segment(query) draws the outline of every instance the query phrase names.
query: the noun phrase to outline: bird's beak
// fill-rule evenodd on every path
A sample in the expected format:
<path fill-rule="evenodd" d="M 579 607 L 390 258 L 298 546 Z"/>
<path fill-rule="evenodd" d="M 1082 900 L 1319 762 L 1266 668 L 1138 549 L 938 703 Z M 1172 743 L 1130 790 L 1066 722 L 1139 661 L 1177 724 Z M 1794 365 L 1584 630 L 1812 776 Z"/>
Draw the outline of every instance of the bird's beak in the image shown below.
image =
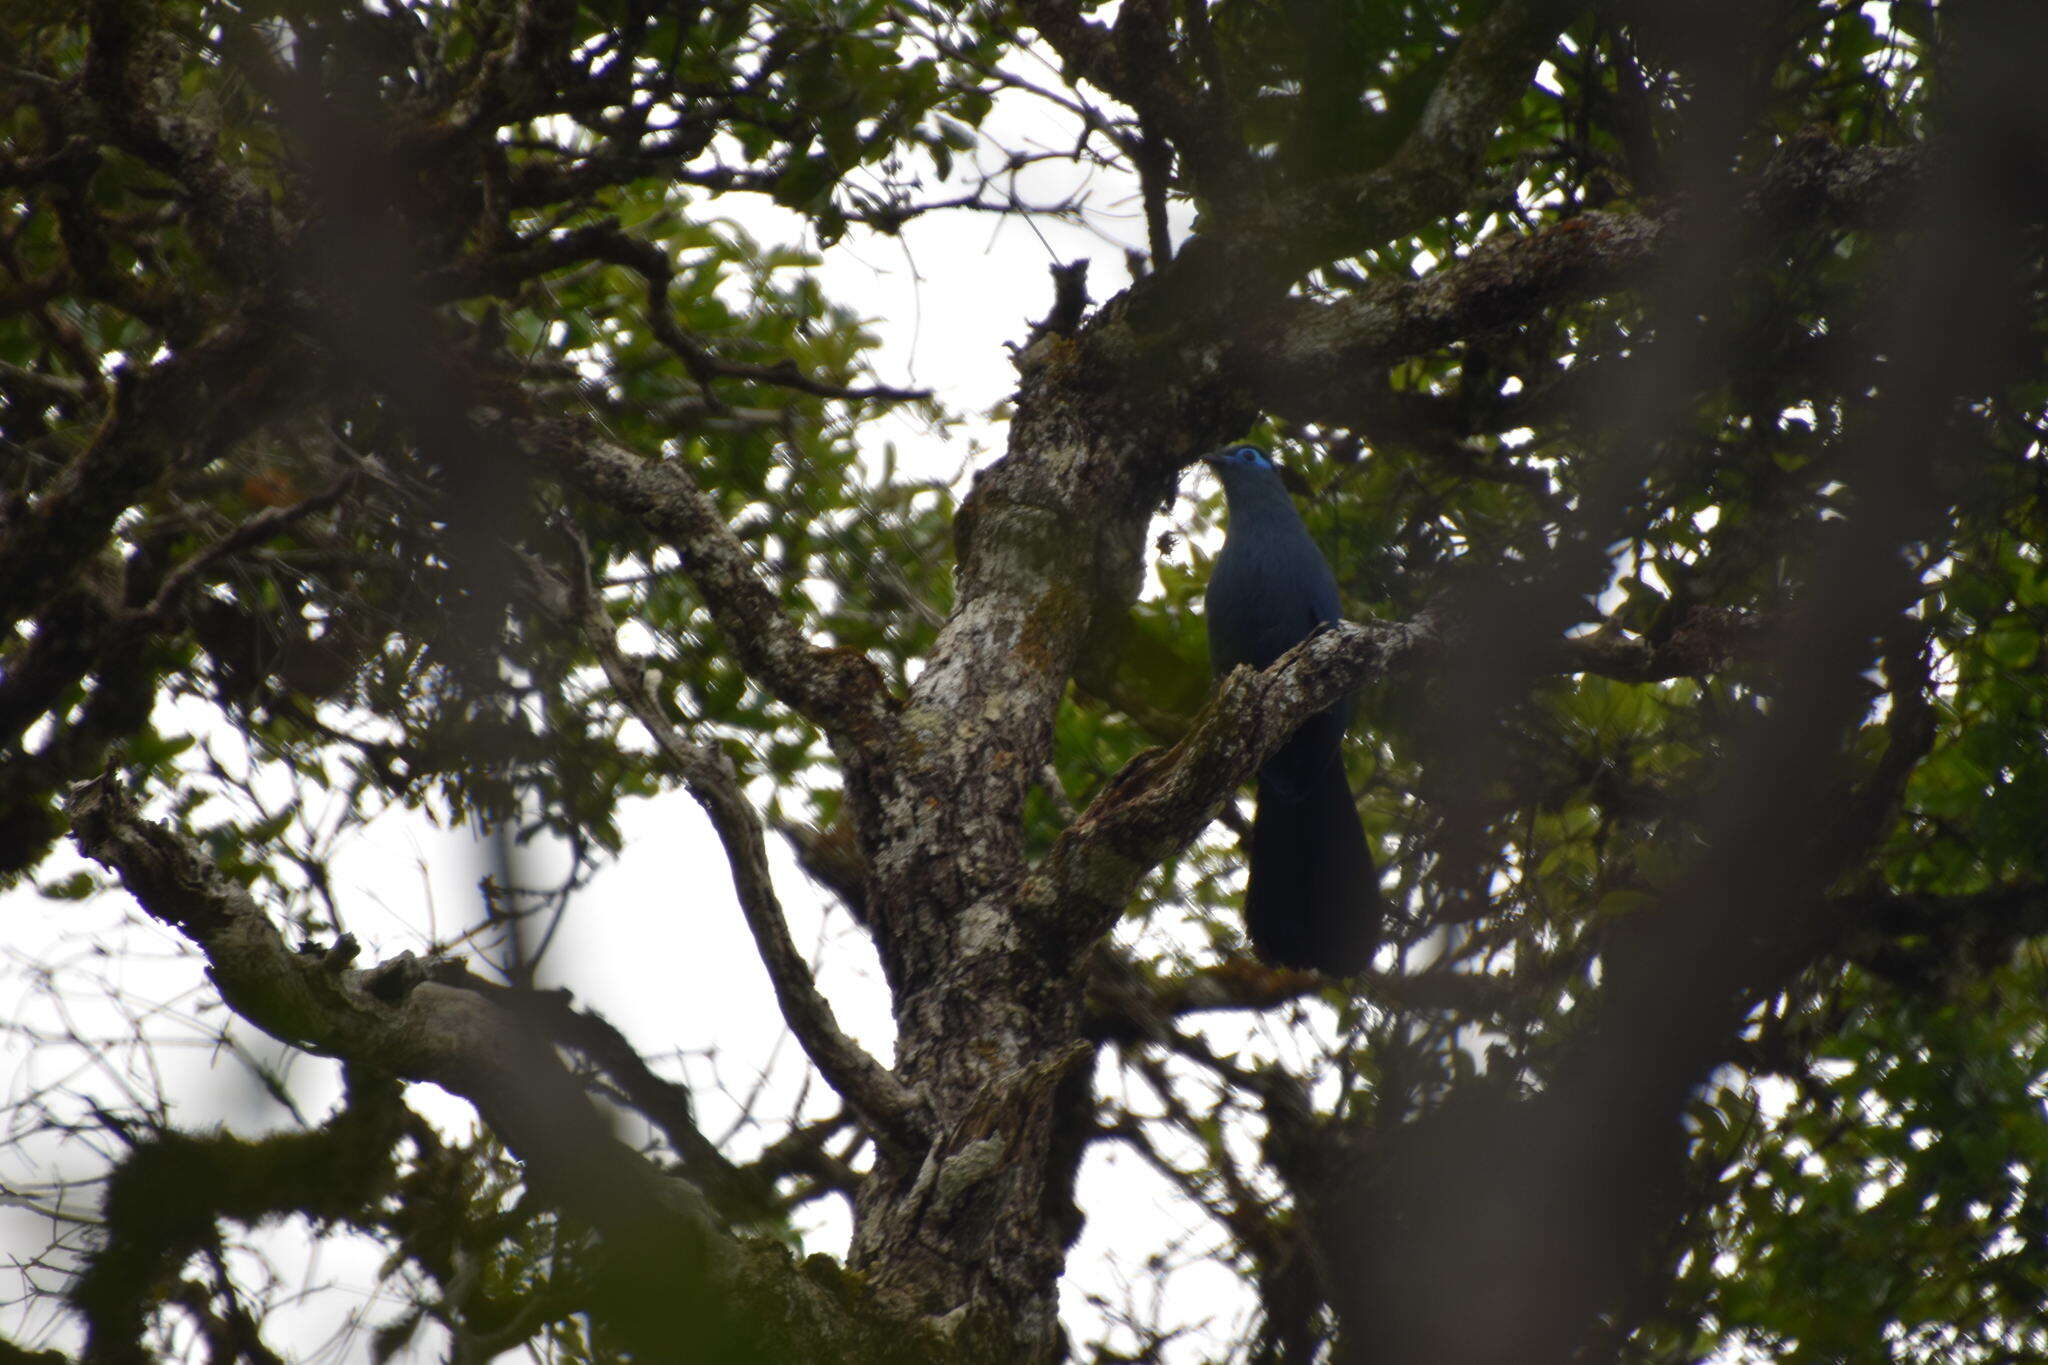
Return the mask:
<path fill-rule="evenodd" d="M 1221 451 L 1212 451 L 1199 457 L 1199 461 L 1212 469 L 1220 468 Z"/>

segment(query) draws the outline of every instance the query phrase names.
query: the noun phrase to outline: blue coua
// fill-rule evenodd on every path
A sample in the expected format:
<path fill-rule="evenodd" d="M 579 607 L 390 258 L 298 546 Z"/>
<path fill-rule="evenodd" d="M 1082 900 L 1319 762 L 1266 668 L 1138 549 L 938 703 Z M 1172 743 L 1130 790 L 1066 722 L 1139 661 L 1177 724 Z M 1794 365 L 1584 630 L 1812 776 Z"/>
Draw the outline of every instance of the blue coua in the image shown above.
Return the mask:
<path fill-rule="evenodd" d="M 1245 914 L 1248 933 L 1260 956 L 1277 965 L 1347 975 L 1369 965 L 1383 914 L 1376 873 L 1342 763 L 1341 745 L 1349 714 L 1348 700 L 1311 718 L 1260 768 L 1248 860 Z M 1341 602 L 1332 570 L 1305 527 L 1272 461 L 1257 447 L 1239 444 L 1203 458 L 1224 484 L 1228 514 L 1226 538 L 1207 585 L 1205 607 L 1212 667 L 1219 678 L 1241 663 L 1261 670 L 1316 630 L 1341 619 Z"/>

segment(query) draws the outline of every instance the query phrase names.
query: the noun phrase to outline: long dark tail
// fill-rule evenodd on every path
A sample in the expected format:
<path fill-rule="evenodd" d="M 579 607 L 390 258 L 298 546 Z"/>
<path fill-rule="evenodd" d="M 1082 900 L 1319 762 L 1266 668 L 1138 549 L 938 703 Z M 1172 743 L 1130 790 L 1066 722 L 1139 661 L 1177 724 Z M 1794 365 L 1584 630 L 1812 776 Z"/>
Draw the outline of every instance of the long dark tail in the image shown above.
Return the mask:
<path fill-rule="evenodd" d="M 1349 976 L 1369 965 L 1379 937 L 1383 909 L 1374 865 L 1341 761 L 1331 752 L 1327 762 L 1315 764 L 1309 773 L 1262 773 L 1249 850 L 1245 916 L 1250 939 L 1261 957 L 1275 965 Z"/>

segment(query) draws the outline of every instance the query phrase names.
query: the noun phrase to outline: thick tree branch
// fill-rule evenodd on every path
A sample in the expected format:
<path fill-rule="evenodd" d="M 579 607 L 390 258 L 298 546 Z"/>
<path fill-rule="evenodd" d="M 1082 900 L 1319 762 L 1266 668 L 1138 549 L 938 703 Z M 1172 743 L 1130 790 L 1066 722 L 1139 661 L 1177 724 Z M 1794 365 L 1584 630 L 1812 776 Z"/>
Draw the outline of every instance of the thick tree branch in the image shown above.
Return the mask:
<path fill-rule="evenodd" d="M 294 952 L 245 890 L 224 876 L 187 836 L 143 819 L 133 800 L 107 778 L 75 787 L 69 802 L 75 837 L 84 853 L 114 870 L 145 910 L 204 949 L 213 981 L 231 1007 L 251 1023 L 289 1044 L 442 1085 L 472 1102 L 563 1206 L 602 1226 L 636 1227 L 650 1219 L 703 1221 L 692 1195 L 622 1146 L 545 1041 L 479 993 L 430 980 L 404 981 L 401 970 L 346 970 L 351 951 L 314 957 Z"/>
<path fill-rule="evenodd" d="M 349 969 L 352 950 L 318 955 L 293 952 L 245 889 L 225 876 L 188 836 L 143 819 L 134 802 L 107 778 L 75 788 L 70 803 L 75 837 L 84 853 L 114 870 L 147 912 L 203 949 L 213 982 L 236 1013 L 283 1042 L 418 1081 L 430 1081 L 475 1104 L 484 1121 L 526 1165 L 528 1181 L 546 1200 L 601 1232 L 608 1252 L 592 1273 L 605 1287 L 617 1328 L 659 1358 L 874 1360 L 945 1359 L 947 1348 L 910 1322 L 888 1319 L 862 1295 L 846 1293 L 828 1273 L 797 1268 L 780 1245 L 744 1243 L 719 1225 L 694 1187 L 659 1170 L 623 1144 L 546 1039 L 478 991 L 444 984 L 404 958 L 366 970 Z"/>
<path fill-rule="evenodd" d="M 532 566 L 543 600 L 552 611 L 574 625 L 598 659 L 618 696 L 656 743 L 710 819 L 723 845 L 737 897 L 787 1022 L 807 1054 L 833 1087 L 868 1123 L 879 1139 L 913 1152 L 928 1146 L 933 1132 L 922 1100 L 842 1031 L 790 935 L 769 871 L 762 821 L 742 791 L 730 758 L 716 745 L 691 743 L 666 719 L 649 686 L 644 670 L 618 648 L 614 629 L 586 572 L 573 588 L 539 565 Z"/>
<path fill-rule="evenodd" d="M 1311 184 L 1264 200 L 1235 202 L 1211 229 L 1187 242 L 1170 266 L 1133 291 L 1131 319 L 1148 332 L 1180 321 L 1199 324 L 1198 333 L 1274 303 L 1295 279 L 1317 266 L 1364 250 L 1464 207 L 1498 125 L 1528 88 L 1535 67 L 1584 4 L 1584 0 L 1503 0 L 1461 40 L 1420 119 L 1400 148 L 1384 164 L 1359 176 Z"/>
<path fill-rule="evenodd" d="M 1492 241 L 1419 279 L 1392 277 L 1328 305 L 1294 297 L 1277 303 L 1249 328 L 1236 352 L 1237 367 L 1270 409 L 1294 420 L 1358 426 L 1390 401 L 1379 369 L 1392 362 L 1521 322 L 1544 310 L 1653 277 L 1674 247 L 1696 228 L 1683 200 L 1644 212 L 1592 212 L 1527 236 Z M 1761 230 L 1781 226 L 1859 228 L 1895 223 L 1921 182 L 1926 154 L 1922 148 L 1839 148 L 1822 135 L 1794 138 L 1772 156 L 1740 203 L 1746 221 Z"/>
<path fill-rule="evenodd" d="M 1104 788 L 1081 818 L 1063 832 L 1024 888 L 1020 898 L 1056 924 L 1064 951 L 1078 951 L 1108 930 L 1144 875 L 1199 834 L 1226 798 L 1307 719 L 1348 693 L 1441 643 L 1444 623 L 1428 611 L 1404 623 L 1343 622 L 1308 639 L 1261 673 L 1240 667 L 1226 677 L 1183 738 L 1169 750 L 1141 754 Z"/>
<path fill-rule="evenodd" d="M 823 729 L 841 751 L 870 758 L 881 752 L 893 727 L 896 707 L 877 668 L 857 650 L 813 647 L 804 637 L 761 577 L 755 557 L 731 531 L 711 498 L 680 461 L 650 461 L 605 440 L 582 423 L 567 418 L 533 418 L 508 424 L 505 434 L 529 460 L 557 475 L 577 491 L 633 519 L 672 544 L 739 661 L 768 692 Z"/>
<path fill-rule="evenodd" d="M 1434 606 L 1405 623 L 1343 622 L 1303 643 L 1261 674 L 1241 669 L 1230 674 L 1172 749 L 1141 754 L 1109 783 L 1088 810 L 1064 831 L 1033 877 L 1025 898 L 1053 913 L 1086 941 L 1111 922 L 1147 871 L 1194 839 L 1222 803 L 1301 722 L 1359 687 L 1440 647 L 1450 626 Z M 1557 642 L 1545 668 L 1640 683 L 1710 673 L 1737 659 L 1764 658 L 1764 625 L 1740 612 L 1699 608 L 1662 641 L 1631 639 L 1610 631 Z M 1248 1000 L 1219 999 L 1215 1007 L 1259 1003 L 1261 996 Z"/>
<path fill-rule="evenodd" d="M 833 1140 L 844 1136 L 847 1146 L 857 1146 L 862 1140 L 852 1117 L 844 1108 L 831 1117 L 797 1125 L 763 1149 L 755 1159 L 736 1169 L 741 1178 L 756 1181 L 764 1188 L 773 1188 L 777 1181 L 790 1176 L 806 1176 L 812 1181 L 810 1188 L 785 1201 L 792 1206 L 824 1192 L 838 1193 L 850 1201 L 856 1198 L 865 1177 L 854 1170 L 846 1160 L 826 1149 Z"/>

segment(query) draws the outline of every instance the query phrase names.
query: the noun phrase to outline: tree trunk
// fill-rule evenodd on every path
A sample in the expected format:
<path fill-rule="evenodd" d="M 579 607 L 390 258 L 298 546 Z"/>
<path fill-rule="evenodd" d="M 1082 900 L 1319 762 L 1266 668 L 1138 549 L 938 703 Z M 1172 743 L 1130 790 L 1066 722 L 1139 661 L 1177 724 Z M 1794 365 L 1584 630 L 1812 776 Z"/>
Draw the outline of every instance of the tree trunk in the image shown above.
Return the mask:
<path fill-rule="evenodd" d="M 1144 406 L 1124 405 L 1080 339 L 1050 336 L 1019 363 L 1025 372 L 1007 454 L 979 475 L 957 521 L 959 602 L 903 709 L 886 777 L 853 794 L 869 868 L 867 900 L 896 1005 L 898 1075 L 927 1100 L 937 1141 L 927 1153 L 884 1145 L 858 1205 L 851 1262 L 887 1294 L 923 1315 L 954 1315 L 1010 1344 L 1018 1359 L 1055 1359 L 1062 1353 L 1056 1292 L 1067 1246 L 1080 1229 L 1071 1189 L 1083 1130 L 1092 1120 L 1091 1048 L 1081 1038 L 1087 960 L 1098 935 L 1071 932 L 1076 917 L 1023 894 L 1029 873 L 1022 844 L 1024 797 L 1050 759 L 1054 717 L 1082 652 L 1108 648 L 1141 583 L 1148 524 L 1186 450 L 1224 436 L 1229 419 L 1187 423 L 1181 394 L 1152 389 Z M 1086 329 L 1094 339 L 1121 329 L 1121 310 L 1112 303 Z"/>

